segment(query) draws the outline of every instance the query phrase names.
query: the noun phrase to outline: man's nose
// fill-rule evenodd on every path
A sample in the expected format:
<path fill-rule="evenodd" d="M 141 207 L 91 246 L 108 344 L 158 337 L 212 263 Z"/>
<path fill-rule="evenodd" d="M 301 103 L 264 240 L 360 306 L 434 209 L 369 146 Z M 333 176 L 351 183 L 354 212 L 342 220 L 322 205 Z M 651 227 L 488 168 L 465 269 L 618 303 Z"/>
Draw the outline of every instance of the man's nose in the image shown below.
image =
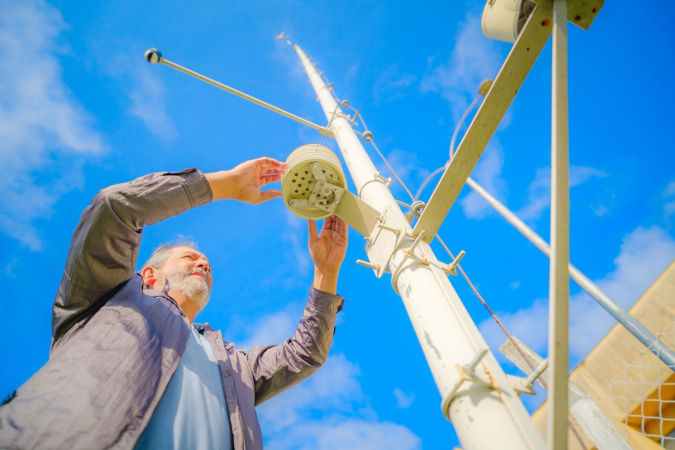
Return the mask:
<path fill-rule="evenodd" d="M 195 266 L 209 273 L 211 272 L 211 270 L 209 262 L 204 258 L 200 258 L 196 261 Z"/>

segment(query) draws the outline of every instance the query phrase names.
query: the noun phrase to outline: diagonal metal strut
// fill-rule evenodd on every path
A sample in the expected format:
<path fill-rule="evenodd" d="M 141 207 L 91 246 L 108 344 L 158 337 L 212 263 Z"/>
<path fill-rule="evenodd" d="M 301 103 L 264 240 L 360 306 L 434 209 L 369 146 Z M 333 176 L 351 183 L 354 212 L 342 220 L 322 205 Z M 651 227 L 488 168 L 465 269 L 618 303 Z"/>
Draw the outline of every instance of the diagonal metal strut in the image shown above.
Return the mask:
<path fill-rule="evenodd" d="M 425 231 L 424 242 L 430 242 L 438 231 L 445 218 L 498 126 L 516 94 L 547 41 L 551 33 L 551 2 L 543 1 L 537 5 L 513 47 L 487 95 L 459 145 L 458 149 L 434 191 L 422 215 L 413 230 L 413 236 L 417 237 L 421 231 Z"/>

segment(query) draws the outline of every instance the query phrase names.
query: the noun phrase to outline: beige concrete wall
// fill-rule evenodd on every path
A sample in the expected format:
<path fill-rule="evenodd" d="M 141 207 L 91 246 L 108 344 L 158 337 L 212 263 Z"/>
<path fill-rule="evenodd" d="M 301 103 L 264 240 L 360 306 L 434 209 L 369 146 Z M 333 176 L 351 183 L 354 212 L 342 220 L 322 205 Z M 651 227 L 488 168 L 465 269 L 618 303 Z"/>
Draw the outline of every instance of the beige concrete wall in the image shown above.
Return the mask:
<path fill-rule="evenodd" d="M 657 444 L 652 445 L 628 429 L 624 422 L 627 416 L 622 412 L 639 410 L 643 402 L 639 400 L 642 396 L 653 394 L 659 383 L 665 382 L 673 373 L 662 364 L 658 358 L 649 352 L 645 353 L 646 348 L 622 326 L 617 324 L 573 371 L 569 379 L 578 386 L 597 403 L 603 411 L 610 411 L 614 413 L 611 418 L 615 425 L 633 436 L 628 442 L 636 448 L 662 448 Z M 675 314 L 675 260 L 643 294 L 628 312 L 656 335 L 672 327 Z M 545 402 L 533 415 L 533 421 L 544 437 L 546 435 L 546 424 L 547 406 Z M 582 448 L 570 433 L 570 448 Z M 619 390 L 623 390 L 629 399 L 619 402 Z M 636 383 L 631 381 L 652 380 L 654 384 Z M 611 381 L 615 381 L 612 394 L 610 397 L 609 387 Z M 588 448 L 593 448 L 592 442 L 584 435 Z M 632 370 L 636 363 L 640 366 L 640 370 Z M 664 342 L 673 349 L 673 342 Z"/>

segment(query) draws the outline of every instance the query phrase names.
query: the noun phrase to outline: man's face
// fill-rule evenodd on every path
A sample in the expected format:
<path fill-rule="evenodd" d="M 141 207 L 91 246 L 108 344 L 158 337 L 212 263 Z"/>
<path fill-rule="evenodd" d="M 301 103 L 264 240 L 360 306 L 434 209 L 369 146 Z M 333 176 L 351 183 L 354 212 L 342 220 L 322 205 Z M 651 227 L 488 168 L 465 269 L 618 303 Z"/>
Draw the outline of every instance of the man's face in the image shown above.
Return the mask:
<path fill-rule="evenodd" d="M 185 294 L 202 309 L 208 301 L 212 285 L 212 281 L 211 268 L 208 259 L 201 253 L 189 247 L 177 247 L 172 249 L 170 255 L 162 266 L 158 271 L 157 281 L 163 284 L 164 280 L 168 279 L 171 290 L 181 291 Z"/>
<path fill-rule="evenodd" d="M 177 273 L 185 273 L 190 272 L 190 276 L 195 278 L 205 280 L 210 291 L 212 284 L 211 266 L 205 255 L 189 247 L 182 246 L 173 248 L 169 257 L 159 270 L 164 276 L 165 279 Z"/>

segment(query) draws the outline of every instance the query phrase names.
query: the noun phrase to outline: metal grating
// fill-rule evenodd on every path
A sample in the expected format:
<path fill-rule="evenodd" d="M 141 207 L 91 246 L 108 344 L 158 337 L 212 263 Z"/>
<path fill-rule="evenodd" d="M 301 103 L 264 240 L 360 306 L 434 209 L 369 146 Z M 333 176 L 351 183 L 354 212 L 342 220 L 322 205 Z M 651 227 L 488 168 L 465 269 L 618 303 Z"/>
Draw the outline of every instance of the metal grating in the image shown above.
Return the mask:
<path fill-rule="evenodd" d="M 667 366 L 648 349 L 644 349 L 637 358 L 626 366 L 622 374 L 611 381 L 606 390 L 608 397 L 599 397 L 597 401 L 609 419 L 617 424 L 624 424 L 616 427 L 635 448 L 646 449 L 657 448 L 661 446 L 667 449 L 675 449 L 675 368 Z M 675 320 L 663 332 L 656 335 L 657 339 L 669 348 L 675 348 Z"/>

